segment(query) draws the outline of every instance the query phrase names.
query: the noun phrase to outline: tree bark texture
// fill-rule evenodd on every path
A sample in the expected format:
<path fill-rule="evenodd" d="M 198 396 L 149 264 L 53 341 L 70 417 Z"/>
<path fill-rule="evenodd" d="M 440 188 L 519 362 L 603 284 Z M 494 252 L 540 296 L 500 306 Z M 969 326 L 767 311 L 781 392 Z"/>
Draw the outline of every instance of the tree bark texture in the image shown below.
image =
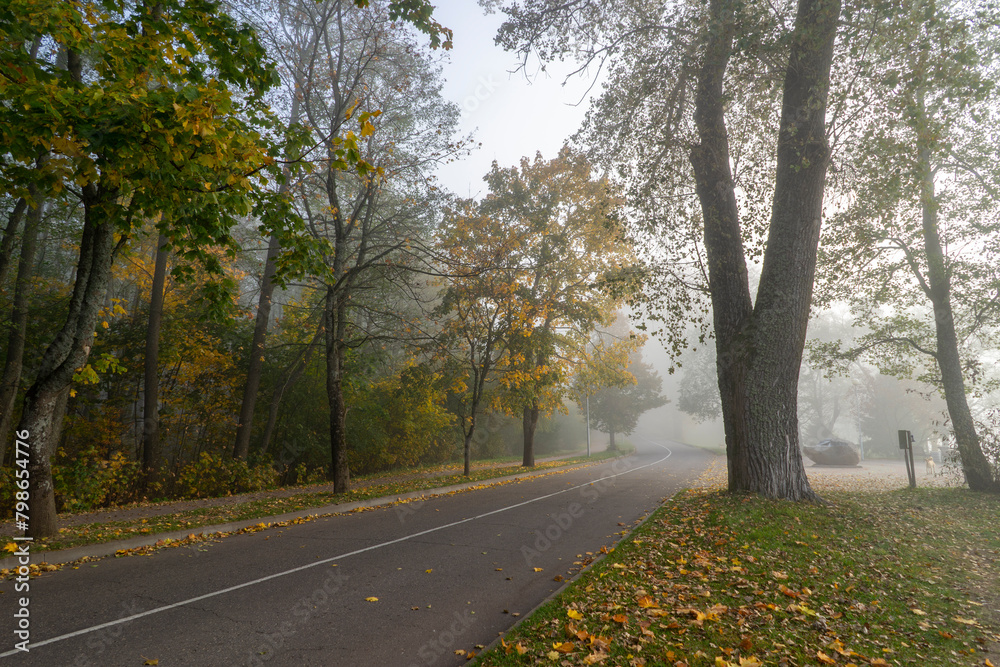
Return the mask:
<path fill-rule="evenodd" d="M 38 233 L 44 213 L 44 203 L 38 200 L 35 192 L 36 206 L 28 211 L 24 226 L 8 331 L 6 356 L 0 382 L 0 466 L 3 462 L 7 444 L 10 440 L 8 434 L 21 381 L 28 320 L 28 299 L 31 289 L 31 282 L 34 272 Z M 12 231 L 8 225 L 8 234 Z M 24 200 L 18 202 L 19 206 Z"/>
<path fill-rule="evenodd" d="M 60 395 L 69 388 L 74 372 L 86 364 L 92 347 L 96 321 L 110 281 L 114 244 L 114 225 L 104 219 L 101 194 L 96 186 L 90 184 L 83 187 L 84 219 L 76 277 L 65 323 L 43 354 L 35 381 L 26 393 L 18 431 L 27 431 L 30 442 L 30 471 L 29 498 L 31 517 L 28 535 L 34 537 L 47 537 L 57 534 L 56 511 L 50 457 L 55 443 L 51 441 L 61 428 L 56 422 Z"/>
<path fill-rule="evenodd" d="M 159 382 L 159 343 L 163 311 L 167 256 L 167 238 L 161 233 L 158 238 L 154 259 L 154 270 L 151 288 L 144 357 L 144 400 L 143 421 L 142 468 L 146 485 L 156 482 L 160 465 L 159 418 L 158 412 L 159 406 L 158 394 Z"/>
<path fill-rule="evenodd" d="M 523 433 L 523 455 L 522 466 L 527 467 L 532 467 L 535 465 L 534 444 L 534 438 L 539 418 L 540 412 L 537 401 L 537 399 L 523 409 L 522 421 Z"/>
<path fill-rule="evenodd" d="M 691 157 L 704 223 L 717 352 L 717 369 L 726 436 L 730 492 L 753 492 L 767 497 L 797 500 L 816 500 L 806 476 L 799 447 L 797 408 L 797 385 L 812 295 L 829 150 L 825 135 L 825 113 L 834 41 L 840 9 L 840 0 L 799 0 L 784 88 L 771 221 L 756 304 L 751 302 L 733 180 L 730 168 L 723 85 L 737 27 L 731 0 L 712 0 L 704 57 L 698 79 L 695 118 L 700 143 L 692 150 Z"/>
<path fill-rule="evenodd" d="M 13 254 L 14 243 L 17 231 L 20 226 L 28 207 L 25 197 L 17 200 L 9 216 L 7 225 L 4 230 L 3 236 L 0 240 L 0 285 L 5 283 L 11 264 L 10 260 Z"/>
<path fill-rule="evenodd" d="M 327 292 L 325 311 L 326 357 L 327 373 L 327 394 L 330 417 L 331 466 L 328 472 L 328 479 L 334 482 L 334 493 L 342 493 L 349 490 L 349 471 L 347 457 L 346 424 L 346 405 L 343 392 L 343 370 L 345 359 L 344 329 L 346 325 L 346 304 L 344 296 L 330 285 Z"/>

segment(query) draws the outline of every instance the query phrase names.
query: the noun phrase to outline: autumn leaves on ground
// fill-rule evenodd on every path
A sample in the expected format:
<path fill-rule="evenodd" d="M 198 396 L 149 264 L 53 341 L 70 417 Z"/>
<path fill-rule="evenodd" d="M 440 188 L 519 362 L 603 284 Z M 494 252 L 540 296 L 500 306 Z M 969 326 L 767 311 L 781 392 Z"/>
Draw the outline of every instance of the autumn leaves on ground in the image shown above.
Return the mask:
<path fill-rule="evenodd" d="M 648 665 L 724 667 L 830 665 L 1000 665 L 1000 538 L 996 531 L 998 499 L 960 489 L 843 490 L 843 484 L 816 484 L 825 505 L 794 504 L 725 494 L 715 485 L 690 491 L 667 501 L 646 523 L 607 557 L 483 656 L 478 665 Z"/>

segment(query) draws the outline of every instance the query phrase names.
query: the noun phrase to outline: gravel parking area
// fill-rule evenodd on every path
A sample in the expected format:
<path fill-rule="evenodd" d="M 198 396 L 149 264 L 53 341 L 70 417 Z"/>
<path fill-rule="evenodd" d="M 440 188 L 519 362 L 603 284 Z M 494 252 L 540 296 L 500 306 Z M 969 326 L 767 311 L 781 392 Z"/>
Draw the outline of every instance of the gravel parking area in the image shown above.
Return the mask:
<path fill-rule="evenodd" d="M 821 494 L 825 491 L 889 491 L 906 487 L 908 482 L 905 464 L 902 460 L 867 460 L 854 467 L 820 466 L 811 464 L 806 458 L 806 471 L 813 488 Z M 916 481 L 918 487 L 931 486 L 948 487 L 963 486 L 962 476 L 960 471 L 950 467 L 944 468 L 940 465 L 936 466 L 936 474 L 931 475 L 927 473 L 923 458 L 917 458 L 916 463 Z M 726 459 L 722 456 L 714 458 L 708 469 L 698 480 L 698 485 L 703 488 L 725 488 L 727 477 Z"/>

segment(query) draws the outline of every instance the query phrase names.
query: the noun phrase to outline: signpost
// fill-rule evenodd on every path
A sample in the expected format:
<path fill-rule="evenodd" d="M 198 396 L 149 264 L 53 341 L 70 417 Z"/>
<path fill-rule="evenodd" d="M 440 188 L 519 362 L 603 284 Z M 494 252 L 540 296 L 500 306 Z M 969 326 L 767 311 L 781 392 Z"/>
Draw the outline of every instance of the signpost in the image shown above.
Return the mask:
<path fill-rule="evenodd" d="M 916 488 L 916 480 L 913 455 L 913 446 L 914 438 L 908 430 L 898 430 L 898 435 L 899 447 L 904 453 L 904 460 L 906 465 L 909 483 L 910 488 Z"/>

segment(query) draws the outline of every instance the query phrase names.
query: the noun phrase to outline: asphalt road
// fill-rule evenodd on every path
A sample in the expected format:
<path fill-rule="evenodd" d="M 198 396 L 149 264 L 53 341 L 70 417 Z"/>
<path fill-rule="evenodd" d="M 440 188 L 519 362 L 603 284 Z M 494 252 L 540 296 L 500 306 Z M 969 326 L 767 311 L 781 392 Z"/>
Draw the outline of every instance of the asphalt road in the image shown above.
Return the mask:
<path fill-rule="evenodd" d="M 147 664 L 217 667 L 248 665 L 359 667 L 464 665 L 465 660 L 454 651 L 488 644 L 562 585 L 553 578 L 571 576 L 604 546 L 611 546 L 633 525 L 703 470 L 711 455 L 680 444 L 634 437 L 640 448 L 634 455 L 580 470 L 305 523 L 142 556 L 105 560 L 45 575 L 30 582 L 30 652 L 13 652 L 19 594 L 11 581 L 0 583 L 1 626 L 0 664 L 45 666 L 137 666 Z"/>

